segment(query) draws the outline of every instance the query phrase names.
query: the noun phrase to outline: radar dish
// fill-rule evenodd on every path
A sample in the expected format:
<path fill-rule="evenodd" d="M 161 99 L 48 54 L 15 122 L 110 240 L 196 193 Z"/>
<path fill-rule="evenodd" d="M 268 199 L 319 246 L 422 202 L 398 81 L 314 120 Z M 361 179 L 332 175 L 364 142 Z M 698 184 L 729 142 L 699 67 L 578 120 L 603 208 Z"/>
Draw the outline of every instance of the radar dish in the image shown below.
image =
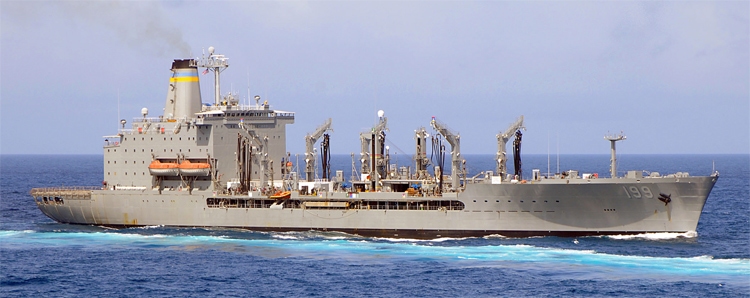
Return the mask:
<path fill-rule="evenodd" d="M 379 110 L 377 113 L 377 114 L 379 118 L 383 118 L 384 116 L 384 112 L 383 110 Z"/>

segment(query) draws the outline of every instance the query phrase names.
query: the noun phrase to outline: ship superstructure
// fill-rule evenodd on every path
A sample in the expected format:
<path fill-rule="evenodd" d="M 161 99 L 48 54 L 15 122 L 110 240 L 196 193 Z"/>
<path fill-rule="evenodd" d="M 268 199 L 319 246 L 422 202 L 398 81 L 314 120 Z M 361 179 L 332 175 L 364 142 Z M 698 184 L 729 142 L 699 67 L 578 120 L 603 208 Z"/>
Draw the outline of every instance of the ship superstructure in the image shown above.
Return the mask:
<path fill-rule="evenodd" d="M 256 187 L 270 186 L 267 182 L 274 180 L 282 181 L 281 171 L 274 171 L 274 165 L 279 169 L 284 165 L 280 162 L 286 158 L 286 125 L 294 123 L 294 112 L 272 110 L 267 101 L 260 103 L 260 96 L 255 96 L 255 106 L 241 105 L 236 94 L 229 93 L 219 98 L 219 84 L 216 85 L 216 97 L 213 103 L 201 103 L 198 66 L 203 65 L 214 72 L 217 79 L 222 68 L 228 67 L 227 58 L 222 55 L 214 55 L 212 47 L 209 56 L 201 59 L 175 60 L 172 64 L 166 101 L 163 115 L 148 118 L 148 110 L 144 108 L 141 116 L 132 120 L 132 128 L 125 130 L 126 120 L 121 120 L 122 126 L 117 135 L 105 136 L 104 157 L 104 183 L 106 188 L 117 189 L 132 188 L 164 190 L 223 190 L 228 185 L 230 190 L 243 191 L 253 187 L 251 181 L 258 181 Z"/>
<path fill-rule="evenodd" d="M 255 105 L 243 105 L 236 94 L 221 95 L 219 87 L 220 73 L 229 66 L 228 58 L 209 49 L 209 55 L 198 58 L 173 60 L 164 111 L 159 117 L 150 117 L 147 108 L 125 128 L 128 122 L 124 118 L 117 134 L 104 137 L 104 180 L 101 187 L 32 189 L 31 193 L 40 210 L 54 220 L 65 223 L 123 227 L 149 225 L 196 227 L 227 227 L 274 231 L 329 230 L 371 236 L 424 238 L 478 236 L 496 234 L 513 236 L 629 234 L 651 232 L 686 232 L 695 230 L 704 204 L 719 175 L 693 177 L 686 173 L 642 175 L 643 171 L 629 171 L 625 177 L 617 177 L 615 142 L 624 139 L 623 135 L 604 137 L 612 142 L 612 178 L 603 178 L 594 173 L 565 172 L 545 177 L 536 168 L 529 179 L 523 179 L 520 155 L 523 115 L 497 136 L 496 169 L 468 177 L 460 146 L 460 134 L 434 117 L 429 123 L 433 130 L 432 135 L 423 127 L 415 130 L 414 167 L 393 165 L 385 141 L 388 124 L 384 111 L 378 111 L 378 120 L 371 129 L 360 134 L 361 152 L 352 155 L 352 175 L 347 183 L 341 170 L 332 171 L 330 164 L 329 134 L 333 121 L 328 119 L 304 139 L 306 151 L 300 166 L 286 150 L 286 125 L 294 123 L 295 113 L 272 109 L 267 101 L 255 96 Z M 200 94 L 199 71 L 214 73 L 214 103 L 203 103 Z M 513 137 L 514 174 L 508 172 L 506 146 Z M 320 156 L 314 148 L 319 141 L 321 145 Z M 434 159 L 427 158 L 429 149 Z"/>

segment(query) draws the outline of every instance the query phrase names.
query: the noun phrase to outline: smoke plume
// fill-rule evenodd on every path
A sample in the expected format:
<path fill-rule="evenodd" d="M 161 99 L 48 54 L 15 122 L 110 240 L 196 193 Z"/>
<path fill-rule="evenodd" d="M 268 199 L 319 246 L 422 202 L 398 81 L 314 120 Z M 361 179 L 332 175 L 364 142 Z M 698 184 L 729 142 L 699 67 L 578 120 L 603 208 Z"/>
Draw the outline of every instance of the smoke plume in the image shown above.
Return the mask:
<path fill-rule="evenodd" d="M 72 19 L 86 22 L 92 26 L 103 26 L 111 30 L 127 45 L 136 49 L 161 57 L 173 57 L 179 55 L 187 58 L 190 54 L 190 47 L 183 37 L 182 30 L 168 16 L 158 1 L 130 1 L 126 2 L 114 1 L 61 1 L 56 3 L 61 12 L 70 15 Z"/>

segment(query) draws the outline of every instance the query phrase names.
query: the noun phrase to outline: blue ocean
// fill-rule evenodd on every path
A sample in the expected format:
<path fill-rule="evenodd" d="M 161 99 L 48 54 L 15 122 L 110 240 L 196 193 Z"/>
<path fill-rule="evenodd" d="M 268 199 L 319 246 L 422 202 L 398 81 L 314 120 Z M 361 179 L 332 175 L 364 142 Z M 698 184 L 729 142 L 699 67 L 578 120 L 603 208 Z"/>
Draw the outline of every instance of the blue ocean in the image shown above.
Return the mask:
<path fill-rule="evenodd" d="M 720 177 L 707 202 L 695 233 L 659 233 L 638 235 L 570 238 L 554 237 L 514 238 L 497 237 L 420 240 L 371 238 L 332 232 L 298 232 L 270 233 L 231 229 L 173 228 L 157 226 L 122 229 L 59 224 L 43 215 L 37 208 L 29 192 L 32 187 L 91 185 L 101 185 L 102 175 L 102 155 L 0 155 L 0 296 L 16 297 L 39 296 L 82 297 L 96 296 L 161 297 L 186 296 L 250 296 L 385 297 L 576 296 L 620 296 L 737 297 L 750 296 L 750 155 L 620 155 L 618 167 L 620 171 L 645 169 L 662 173 L 688 172 L 692 175 L 709 175 L 715 168 Z M 608 176 L 609 155 L 564 155 L 560 156 L 530 155 L 523 159 L 524 176 L 537 169 L 544 173 L 571 169 Z M 469 175 L 494 168 L 494 155 L 466 155 Z M 347 178 L 351 171 L 350 155 L 333 155 L 332 168 L 344 170 Z M 407 166 L 411 161 L 395 159 Z"/>

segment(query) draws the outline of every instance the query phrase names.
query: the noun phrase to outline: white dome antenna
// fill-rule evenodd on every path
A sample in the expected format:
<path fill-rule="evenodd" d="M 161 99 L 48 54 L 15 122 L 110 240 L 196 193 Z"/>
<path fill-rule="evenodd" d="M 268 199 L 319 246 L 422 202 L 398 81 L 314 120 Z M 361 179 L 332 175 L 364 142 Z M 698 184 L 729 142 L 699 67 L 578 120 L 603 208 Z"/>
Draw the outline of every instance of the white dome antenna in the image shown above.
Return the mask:
<path fill-rule="evenodd" d="M 384 116 L 384 112 L 383 110 L 379 110 L 377 113 L 377 114 L 379 118 L 383 118 Z"/>

